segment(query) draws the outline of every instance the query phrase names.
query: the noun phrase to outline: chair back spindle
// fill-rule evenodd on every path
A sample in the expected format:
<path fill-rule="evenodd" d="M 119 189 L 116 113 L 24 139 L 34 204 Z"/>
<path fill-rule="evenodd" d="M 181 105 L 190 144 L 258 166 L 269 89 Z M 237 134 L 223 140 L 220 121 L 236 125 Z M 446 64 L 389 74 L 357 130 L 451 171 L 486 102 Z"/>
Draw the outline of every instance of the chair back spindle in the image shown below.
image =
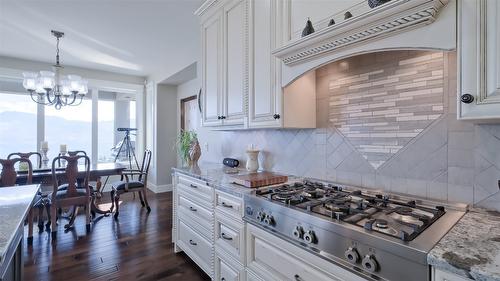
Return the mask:
<path fill-rule="evenodd" d="M 151 159 L 152 155 L 151 150 L 146 149 L 144 153 L 143 159 L 141 165 L 141 174 L 138 179 L 139 181 L 143 182 L 147 181 L 147 177 L 149 170 Z"/>
<path fill-rule="evenodd" d="M 74 151 L 67 151 L 67 154 L 70 156 L 74 156 L 78 155 L 87 156 L 87 153 L 85 151 L 81 150 L 78 150 Z M 60 158 L 58 161 L 58 167 L 62 167 L 61 160 Z M 60 152 L 58 156 L 63 156 Z"/>

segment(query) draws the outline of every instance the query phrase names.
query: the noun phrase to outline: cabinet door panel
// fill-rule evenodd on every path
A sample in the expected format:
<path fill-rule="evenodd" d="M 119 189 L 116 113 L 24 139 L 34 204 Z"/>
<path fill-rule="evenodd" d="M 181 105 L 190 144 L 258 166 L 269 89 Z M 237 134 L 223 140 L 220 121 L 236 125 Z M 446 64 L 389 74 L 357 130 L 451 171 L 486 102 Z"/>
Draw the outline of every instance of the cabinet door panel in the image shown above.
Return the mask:
<path fill-rule="evenodd" d="M 202 71 L 203 79 L 203 84 L 202 88 L 203 92 L 203 96 L 202 100 L 203 104 L 203 125 L 218 125 L 222 121 L 218 118 L 221 114 L 221 105 L 222 99 L 220 83 L 221 81 L 221 38 L 221 18 L 220 14 L 217 14 L 204 23 L 202 29 L 202 33 L 203 67 Z"/>
<path fill-rule="evenodd" d="M 242 124 L 246 113 L 245 97 L 247 93 L 246 86 L 247 88 L 247 56 L 245 50 L 245 45 L 247 44 L 246 25 L 247 24 L 246 1 L 237 0 L 224 7 L 224 28 L 225 32 L 224 43 L 225 48 L 224 57 L 225 61 L 224 102 L 224 125 L 231 125 Z"/>
<path fill-rule="evenodd" d="M 250 34 L 251 62 L 249 105 L 249 127 L 276 127 L 280 125 L 280 119 L 275 119 L 273 115 L 281 113 L 280 99 L 281 92 L 281 88 L 277 80 L 279 76 L 280 64 L 271 52 L 275 49 L 277 40 L 277 19 L 276 15 L 277 7 L 277 1 L 267 0 L 251 1 L 251 9 L 250 22 L 251 30 Z"/>
<path fill-rule="evenodd" d="M 458 49 L 459 89 L 459 95 L 469 94 L 474 97 L 474 101 L 470 103 L 459 102 L 458 113 L 459 119 L 500 119 L 500 21 L 498 17 L 500 14 L 500 4 L 495 0 L 461 0 L 459 3 L 459 33 Z"/>

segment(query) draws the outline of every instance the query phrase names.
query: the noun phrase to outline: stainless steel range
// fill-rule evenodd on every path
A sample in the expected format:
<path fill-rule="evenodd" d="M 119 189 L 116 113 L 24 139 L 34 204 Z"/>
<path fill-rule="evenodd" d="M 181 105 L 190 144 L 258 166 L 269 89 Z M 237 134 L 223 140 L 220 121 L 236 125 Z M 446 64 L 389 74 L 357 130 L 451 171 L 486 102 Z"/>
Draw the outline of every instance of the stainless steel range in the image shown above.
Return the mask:
<path fill-rule="evenodd" d="M 415 281 L 430 280 L 430 269 L 427 263 L 427 254 L 442 237 L 464 214 L 467 206 L 462 204 L 442 206 L 434 206 L 431 202 L 319 182 L 305 181 L 258 190 L 256 195 L 245 195 L 245 214 L 244 219 L 248 222 L 270 231 L 281 237 L 369 280 L 400 280 Z"/>

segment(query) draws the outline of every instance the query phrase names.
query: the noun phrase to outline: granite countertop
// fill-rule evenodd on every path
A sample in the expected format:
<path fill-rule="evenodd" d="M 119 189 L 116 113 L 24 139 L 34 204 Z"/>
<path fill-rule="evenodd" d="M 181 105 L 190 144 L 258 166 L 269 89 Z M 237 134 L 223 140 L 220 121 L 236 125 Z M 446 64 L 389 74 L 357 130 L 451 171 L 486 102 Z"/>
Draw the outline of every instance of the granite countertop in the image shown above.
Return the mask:
<path fill-rule="evenodd" d="M 242 198 L 243 194 L 251 194 L 257 189 L 244 187 L 233 183 L 231 176 L 248 174 L 247 170 L 240 168 L 230 168 L 226 167 L 221 164 L 209 163 L 201 163 L 198 167 L 194 168 L 184 167 L 174 167 L 172 170 L 207 182 L 215 188 Z M 288 175 L 290 181 L 298 178 Z"/>
<path fill-rule="evenodd" d="M 0 188 L 0 266 L 3 262 L 6 254 L 11 247 L 17 247 L 17 245 L 11 245 L 20 226 L 24 226 L 24 220 L 26 217 L 39 187 L 38 185 L 27 185 L 23 186 L 5 187 Z"/>
<path fill-rule="evenodd" d="M 479 210 L 475 210 L 465 214 L 464 216 L 433 249 L 428 256 L 428 263 L 436 268 L 475 280 L 487 281 L 500 280 L 500 214 Z"/>

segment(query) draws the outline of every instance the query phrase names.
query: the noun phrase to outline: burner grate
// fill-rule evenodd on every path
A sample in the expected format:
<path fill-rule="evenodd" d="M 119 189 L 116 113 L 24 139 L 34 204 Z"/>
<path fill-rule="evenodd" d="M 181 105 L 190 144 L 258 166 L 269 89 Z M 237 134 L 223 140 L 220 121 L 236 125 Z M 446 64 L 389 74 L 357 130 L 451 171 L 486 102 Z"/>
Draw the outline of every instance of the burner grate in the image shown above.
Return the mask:
<path fill-rule="evenodd" d="M 441 206 L 429 208 L 418 205 L 416 201 L 403 202 L 392 200 L 389 196 L 380 194 L 372 195 L 359 190 L 347 190 L 339 186 L 310 181 L 304 181 L 291 184 L 286 184 L 267 191 L 257 191 L 257 196 L 263 196 L 272 201 L 279 202 L 289 207 L 299 208 L 311 213 L 321 215 L 332 220 L 340 221 L 361 227 L 367 230 L 390 236 L 406 241 L 411 241 L 439 218 L 445 214 L 445 209 Z"/>

